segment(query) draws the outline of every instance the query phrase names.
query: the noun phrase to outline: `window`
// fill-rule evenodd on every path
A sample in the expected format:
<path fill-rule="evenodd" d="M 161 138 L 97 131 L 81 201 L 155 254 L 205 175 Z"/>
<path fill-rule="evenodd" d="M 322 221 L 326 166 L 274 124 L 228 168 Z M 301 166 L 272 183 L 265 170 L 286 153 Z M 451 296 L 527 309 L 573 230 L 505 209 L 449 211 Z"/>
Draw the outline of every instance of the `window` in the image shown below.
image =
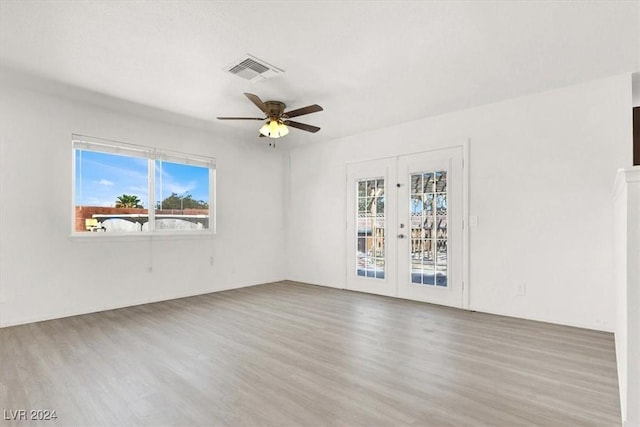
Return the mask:
<path fill-rule="evenodd" d="M 215 159 L 210 157 L 187 154 L 82 136 L 73 135 L 73 165 L 74 169 L 73 204 L 73 233 L 151 233 L 215 231 L 214 199 L 215 175 Z"/>

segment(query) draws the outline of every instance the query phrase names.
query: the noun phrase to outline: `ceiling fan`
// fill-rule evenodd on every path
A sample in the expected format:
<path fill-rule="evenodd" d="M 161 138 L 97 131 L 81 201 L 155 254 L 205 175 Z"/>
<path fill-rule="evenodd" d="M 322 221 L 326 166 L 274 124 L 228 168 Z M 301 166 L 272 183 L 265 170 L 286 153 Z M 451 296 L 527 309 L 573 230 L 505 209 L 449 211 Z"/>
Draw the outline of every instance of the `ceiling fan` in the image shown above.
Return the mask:
<path fill-rule="evenodd" d="M 320 131 L 319 127 L 290 120 L 291 118 L 316 112 L 323 111 L 322 107 L 316 104 L 285 112 L 286 105 L 279 101 L 268 101 L 264 102 L 256 95 L 247 92 L 243 94 L 258 107 L 265 115 L 265 117 L 216 117 L 220 120 L 255 120 L 266 121 L 260 130 L 260 137 L 279 138 L 289 133 L 287 126 L 314 133 Z M 275 147 L 275 140 L 268 145 Z"/>

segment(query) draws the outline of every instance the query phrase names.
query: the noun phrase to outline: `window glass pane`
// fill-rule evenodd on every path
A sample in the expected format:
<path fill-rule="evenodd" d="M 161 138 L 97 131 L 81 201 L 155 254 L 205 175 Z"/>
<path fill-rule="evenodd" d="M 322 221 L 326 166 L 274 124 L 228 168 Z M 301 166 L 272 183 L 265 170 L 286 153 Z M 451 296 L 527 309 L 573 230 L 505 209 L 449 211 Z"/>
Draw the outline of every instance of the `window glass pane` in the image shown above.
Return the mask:
<path fill-rule="evenodd" d="M 361 181 L 359 182 L 358 183 L 358 197 L 366 197 L 367 195 L 366 185 L 366 181 Z"/>
<path fill-rule="evenodd" d="M 429 238 L 429 239 L 434 237 L 434 224 L 435 226 L 434 217 L 431 215 L 427 215 L 423 223 L 423 233 L 425 238 Z"/>
<path fill-rule="evenodd" d="M 357 182 L 357 236 L 353 236 L 357 239 L 356 266 L 356 272 L 358 276 L 381 279 L 385 277 L 385 197 L 384 178 L 368 178 Z"/>
<path fill-rule="evenodd" d="M 427 215 L 430 215 L 433 210 L 433 206 L 435 197 L 433 193 L 428 193 L 425 195 L 424 208 L 425 212 L 426 210 Z"/>
<path fill-rule="evenodd" d="M 411 243 L 410 247 L 411 267 L 411 282 L 424 285 L 447 286 L 447 225 L 448 211 L 446 187 L 446 171 L 441 171 L 414 173 L 410 175 L 411 188 L 410 201 L 411 223 Z"/>
<path fill-rule="evenodd" d="M 447 197 L 446 193 L 438 193 L 436 197 L 436 206 L 437 214 L 440 215 L 446 215 L 447 213 L 447 208 L 448 206 L 447 201 Z"/>
<path fill-rule="evenodd" d="M 436 286 L 447 286 L 447 240 L 437 240 L 437 248 L 436 265 L 435 269 L 436 273 Z"/>
<path fill-rule="evenodd" d="M 365 213 L 369 214 L 374 213 L 375 213 L 375 208 L 374 204 L 375 198 L 373 197 L 367 197 L 366 200 Z"/>
<path fill-rule="evenodd" d="M 367 198 L 365 197 L 360 197 L 357 199 L 358 203 L 358 213 L 360 214 L 364 214 L 366 211 L 367 213 Z"/>
<path fill-rule="evenodd" d="M 411 281 L 412 283 L 421 284 L 422 282 L 422 268 L 420 262 L 415 263 L 414 264 L 412 260 L 412 264 Z"/>
<path fill-rule="evenodd" d="M 376 181 L 374 180 L 371 180 L 367 181 L 367 196 L 370 197 L 374 197 L 376 194 Z"/>
<path fill-rule="evenodd" d="M 411 175 L 410 181 L 410 185 L 411 193 L 414 194 L 419 194 L 423 193 L 422 188 L 422 179 L 421 181 L 422 176 L 420 175 Z"/>
<path fill-rule="evenodd" d="M 420 215 L 424 207 L 423 204 L 423 200 L 422 196 L 417 195 L 413 195 L 411 199 L 410 206 L 410 211 L 412 216 L 416 215 Z"/>
<path fill-rule="evenodd" d="M 444 171 L 440 171 L 435 173 L 436 185 L 436 191 L 439 192 L 446 192 L 447 190 L 447 173 Z"/>
<path fill-rule="evenodd" d="M 75 206 L 75 232 L 139 232 L 148 220 L 148 160 L 144 158 L 95 151 L 75 149 L 75 192 L 74 196 Z"/>
<path fill-rule="evenodd" d="M 433 265 L 423 265 L 422 276 L 422 284 L 425 285 L 434 285 L 435 280 L 434 269 Z"/>
<path fill-rule="evenodd" d="M 422 245 L 423 241 L 420 237 L 420 230 L 417 228 L 413 228 L 411 231 L 411 282 L 420 284 L 422 281 L 422 258 L 421 260 L 423 249 L 422 251 L 423 246 Z"/>
<path fill-rule="evenodd" d="M 155 165 L 155 190 L 154 194 L 156 203 L 155 212 L 155 230 L 198 230 L 209 229 L 210 192 L 209 185 L 209 176 L 210 170 L 206 167 L 156 160 Z"/>
<path fill-rule="evenodd" d="M 376 197 L 375 201 L 376 205 L 376 208 L 375 208 L 377 216 L 384 216 L 384 197 Z"/>
<path fill-rule="evenodd" d="M 437 219 L 437 224 L 436 237 L 439 239 L 447 239 L 447 217 L 445 216 L 438 216 Z M 444 243 L 446 247 L 446 240 L 444 240 Z"/>
<path fill-rule="evenodd" d="M 424 189 L 424 193 L 430 193 L 434 192 L 434 174 L 432 173 L 425 173 L 423 175 Z"/>
<path fill-rule="evenodd" d="M 383 196 L 384 194 L 384 180 L 380 179 L 379 178 L 376 182 L 376 190 L 377 196 Z"/>

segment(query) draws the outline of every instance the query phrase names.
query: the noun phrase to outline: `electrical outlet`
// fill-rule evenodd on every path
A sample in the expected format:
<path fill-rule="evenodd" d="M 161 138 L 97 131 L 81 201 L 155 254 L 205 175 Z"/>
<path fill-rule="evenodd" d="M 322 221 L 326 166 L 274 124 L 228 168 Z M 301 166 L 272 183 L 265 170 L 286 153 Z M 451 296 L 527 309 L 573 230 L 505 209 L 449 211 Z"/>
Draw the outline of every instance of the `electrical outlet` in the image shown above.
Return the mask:
<path fill-rule="evenodd" d="M 477 227 L 478 225 L 478 216 L 472 215 L 470 216 L 469 217 L 469 226 L 472 227 Z"/>
<path fill-rule="evenodd" d="M 525 283 L 520 283 L 516 285 L 516 296 L 525 296 L 526 294 L 526 287 Z"/>

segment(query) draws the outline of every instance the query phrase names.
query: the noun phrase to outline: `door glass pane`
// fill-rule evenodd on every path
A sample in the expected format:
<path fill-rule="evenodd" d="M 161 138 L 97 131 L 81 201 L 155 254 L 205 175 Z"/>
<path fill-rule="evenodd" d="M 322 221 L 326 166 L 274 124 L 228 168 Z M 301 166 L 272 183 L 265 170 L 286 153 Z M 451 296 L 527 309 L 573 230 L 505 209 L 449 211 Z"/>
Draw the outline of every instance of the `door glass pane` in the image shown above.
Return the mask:
<path fill-rule="evenodd" d="M 447 286 L 447 241 L 442 239 L 438 239 L 437 244 L 435 264 L 435 268 L 436 280 L 435 284 L 438 286 Z"/>
<path fill-rule="evenodd" d="M 424 188 L 423 192 L 426 193 L 433 193 L 434 191 L 434 174 L 432 173 L 424 173 L 423 176 Z"/>
<path fill-rule="evenodd" d="M 357 218 L 356 237 L 357 241 L 356 262 L 356 274 L 359 276 L 380 279 L 385 279 L 385 231 L 386 227 L 385 212 L 385 197 L 384 178 L 372 178 L 357 180 Z"/>
<path fill-rule="evenodd" d="M 358 197 L 366 197 L 367 193 L 366 192 L 366 181 L 360 181 L 362 182 L 358 182 Z"/>
<path fill-rule="evenodd" d="M 409 182 L 411 186 L 410 191 L 411 238 L 410 251 L 411 264 L 410 269 L 411 283 L 425 285 L 447 287 L 447 223 L 448 217 L 447 192 L 447 171 L 425 171 L 427 172 L 411 173 Z"/>
<path fill-rule="evenodd" d="M 446 190 L 447 184 L 447 174 L 444 170 L 440 172 L 436 172 L 435 174 L 436 184 L 436 192 L 442 193 L 446 193 L 447 189 Z"/>

